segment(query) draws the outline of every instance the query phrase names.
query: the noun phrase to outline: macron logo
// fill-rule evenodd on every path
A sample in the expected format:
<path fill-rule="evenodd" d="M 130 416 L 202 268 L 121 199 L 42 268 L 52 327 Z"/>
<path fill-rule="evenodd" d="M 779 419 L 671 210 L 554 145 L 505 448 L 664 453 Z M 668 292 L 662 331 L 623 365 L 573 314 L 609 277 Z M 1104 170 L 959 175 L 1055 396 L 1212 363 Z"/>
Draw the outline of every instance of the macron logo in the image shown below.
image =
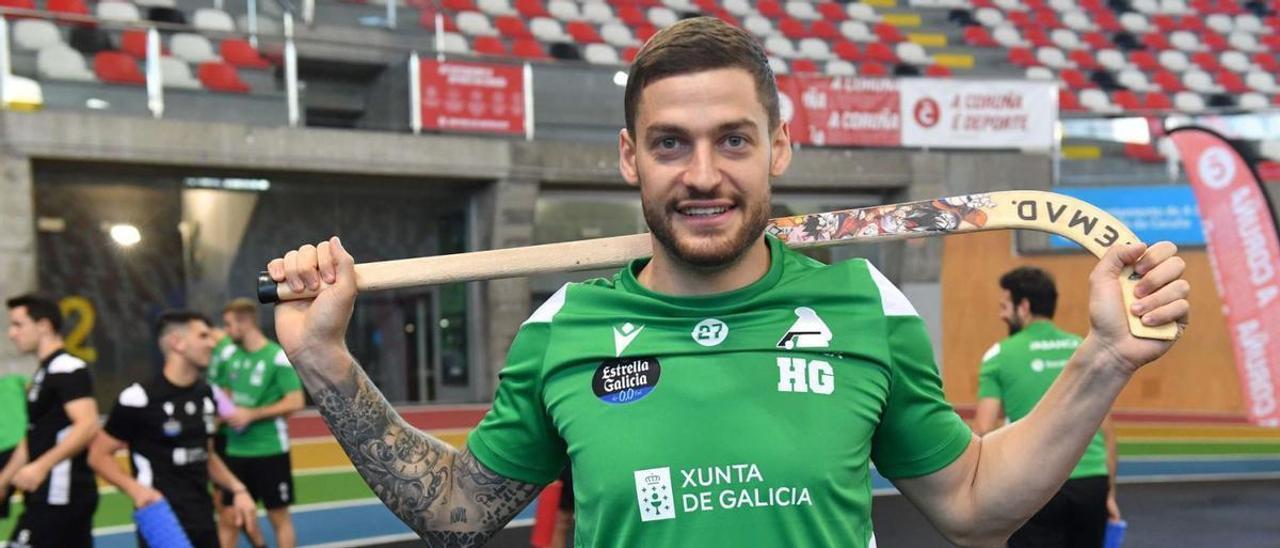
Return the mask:
<path fill-rule="evenodd" d="M 799 348 L 827 348 L 832 337 L 832 333 L 827 326 L 816 313 L 813 309 L 806 307 L 799 307 L 793 311 L 799 318 L 777 344 L 778 348 L 790 349 Z"/>
<path fill-rule="evenodd" d="M 644 325 L 637 326 L 629 322 L 619 326 L 613 327 L 615 347 L 615 357 L 619 357 L 622 353 L 640 333 L 643 329 Z"/>

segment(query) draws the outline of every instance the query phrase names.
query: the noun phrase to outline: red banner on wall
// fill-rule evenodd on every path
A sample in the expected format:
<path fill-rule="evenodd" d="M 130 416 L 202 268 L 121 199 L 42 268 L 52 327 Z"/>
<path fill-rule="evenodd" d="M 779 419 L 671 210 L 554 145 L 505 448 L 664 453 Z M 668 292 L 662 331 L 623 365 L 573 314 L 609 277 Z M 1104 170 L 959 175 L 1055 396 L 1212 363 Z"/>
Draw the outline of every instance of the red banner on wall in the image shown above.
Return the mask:
<path fill-rule="evenodd" d="M 518 65 L 511 65 L 431 60 L 420 60 L 419 78 L 421 87 L 421 120 L 423 129 L 435 130 L 524 135 L 526 131 L 526 90 L 524 68 Z"/>
<path fill-rule="evenodd" d="M 1269 202 L 1254 172 L 1228 141 L 1207 129 L 1188 127 L 1174 130 L 1168 135 L 1177 147 L 1197 198 L 1216 284 L 1222 300 L 1244 398 L 1251 423 L 1280 428 L 1280 240 Z"/>
<path fill-rule="evenodd" d="M 901 145 L 901 118 L 899 110 L 899 90 L 896 81 L 888 79 L 870 79 L 813 75 L 777 75 L 782 119 L 790 123 L 791 138 L 793 142 L 818 146 L 872 146 L 895 147 Z"/>

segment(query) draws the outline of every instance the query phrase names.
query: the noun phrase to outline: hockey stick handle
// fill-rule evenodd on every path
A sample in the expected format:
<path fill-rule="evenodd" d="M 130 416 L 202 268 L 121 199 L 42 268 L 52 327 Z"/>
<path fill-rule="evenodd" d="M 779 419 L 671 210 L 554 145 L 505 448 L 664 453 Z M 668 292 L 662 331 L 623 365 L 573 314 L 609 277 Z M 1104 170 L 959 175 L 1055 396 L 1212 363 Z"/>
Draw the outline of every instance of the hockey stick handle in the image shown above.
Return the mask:
<path fill-rule="evenodd" d="M 1043 191 L 1006 191 L 944 199 L 930 200 L 776 219 L 772 221 L 769 232 L 796 248 L 889 241 L 1004 229 L 1028 229 L 1059 235 L 1076 242 L 1100 258 L 1113 245 L 1139 242 L 1133 232 L 1111 214 L 1073 197 Z M 371 291 L 460 282 L 487 280 L 559 272 L 615 268 L 653 253 L 648 233 L 514 248 L 355 264 L 357 289 Z M 897 225 L 871 231 L 842 228 L 847 220 L 866 221 L 848 225 L 865 228 L 870 222 L 879 225 L 884 217 L 910 219 L 912 215 L 936 219 L 955 214 L 945 204 L 968 200 L 981 206 L 966 205 L 970 219 L 953 225 L 901 227 Z M 264 270 L 258 276 L 258 298 L 263 303 L 312 298 L 316 291 L 292 292 L 288 286 L 275 283 Z M 1176 339 L 1177 325 L 1145 326 L 1137 315 L 1129 315 L 1130 330 L 1135 336 L 1165 340 Z M 1134 302 L 1133 289 L 1138 279 L 1127 268 L 1120 279 L 1127 308 Z M 798 229 L 819 216 L 825 218 L 827 228 L 817 238 Z M 982 220 L 973 220 L 975 211 Z"/>

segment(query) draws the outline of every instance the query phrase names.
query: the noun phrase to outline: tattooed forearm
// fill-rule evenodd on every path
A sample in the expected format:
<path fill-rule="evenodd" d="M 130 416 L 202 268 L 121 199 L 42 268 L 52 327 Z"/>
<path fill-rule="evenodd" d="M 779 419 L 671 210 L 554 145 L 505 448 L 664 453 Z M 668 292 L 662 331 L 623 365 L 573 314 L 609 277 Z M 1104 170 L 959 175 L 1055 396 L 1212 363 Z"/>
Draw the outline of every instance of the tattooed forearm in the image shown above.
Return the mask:
<path fill-rule="evenodd" d="M 341 378 L 335 380 L 305 366 L 298 367 L 300 376 L 312 394 L 324 419 L 361 476 L 388 508 L 432 546 L 464 547 L 481 546 L 534 498 L 541 487 L 504 478 L 485 468 L 466 449 L 460 452 L 448 444 L 416 429 L 403 420 L 358 365 L 353 364 Z"/>

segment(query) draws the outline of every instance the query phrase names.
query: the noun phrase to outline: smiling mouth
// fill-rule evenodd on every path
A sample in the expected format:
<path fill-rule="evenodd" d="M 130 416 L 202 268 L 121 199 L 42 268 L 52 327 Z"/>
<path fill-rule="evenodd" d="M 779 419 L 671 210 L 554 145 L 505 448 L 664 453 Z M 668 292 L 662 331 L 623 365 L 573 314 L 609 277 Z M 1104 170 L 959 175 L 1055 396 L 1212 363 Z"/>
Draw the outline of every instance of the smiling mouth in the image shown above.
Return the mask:
<path fill-rule="evenodd" d="M 691 207 L 681 208 L 676 211 L 683 215 L 693 217 L 708 217 L 720 215 L 734 208 L 731 206 L 720 206 L 716 207 Z"/>

